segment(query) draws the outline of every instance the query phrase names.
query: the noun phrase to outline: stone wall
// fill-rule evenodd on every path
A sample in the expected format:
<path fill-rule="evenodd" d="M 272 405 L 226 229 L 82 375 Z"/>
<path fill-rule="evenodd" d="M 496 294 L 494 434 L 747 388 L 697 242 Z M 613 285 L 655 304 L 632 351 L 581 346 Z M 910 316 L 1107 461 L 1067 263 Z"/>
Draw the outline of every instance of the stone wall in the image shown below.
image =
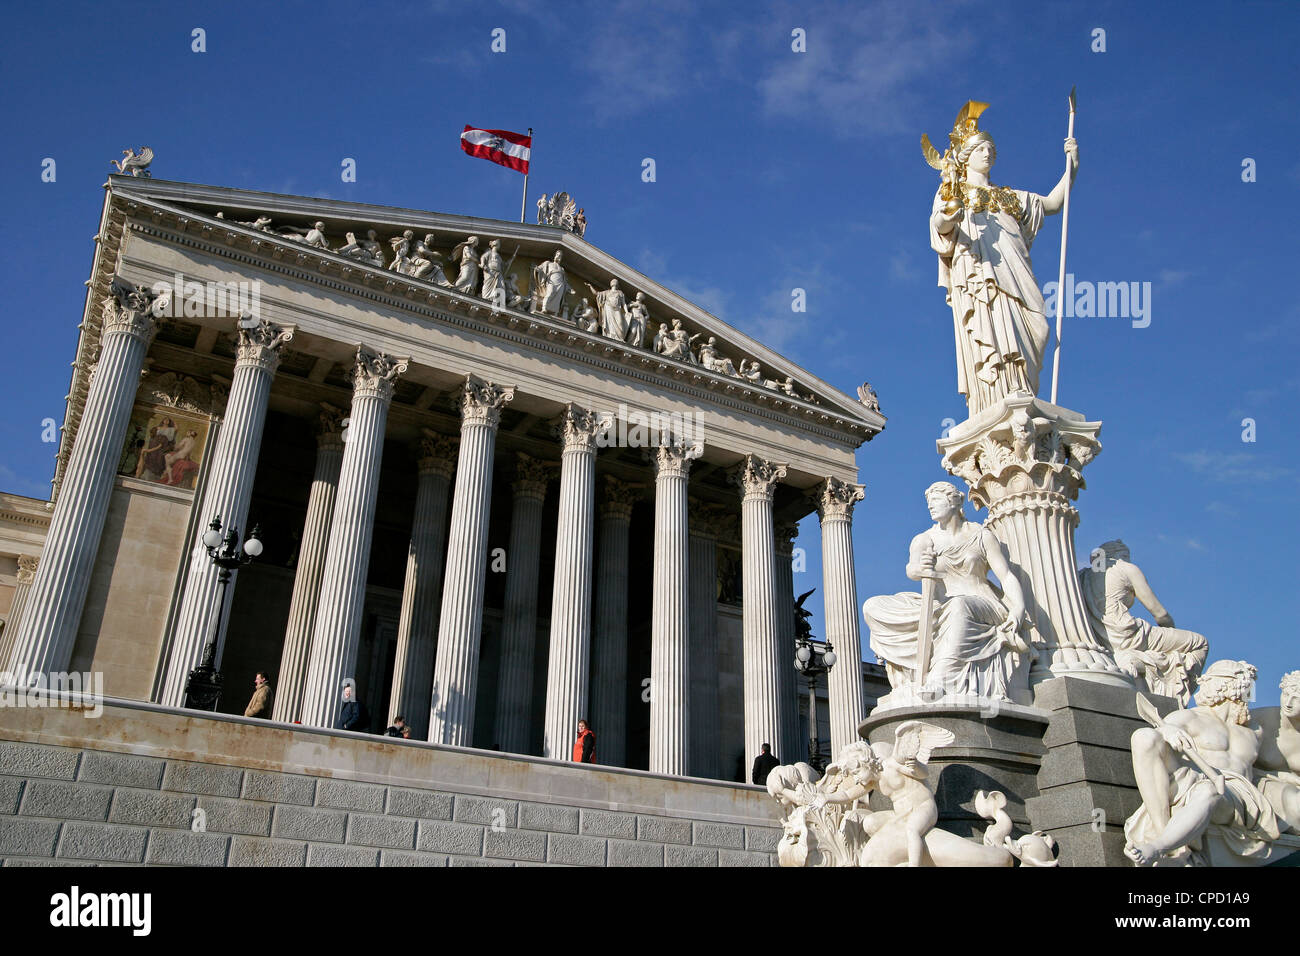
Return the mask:
<path fill-rule="evenodd" d="M 780 831 L 770 799 L 761 788 L 531 758 L 221 716 L 199 716 L 144 703 L 114 700 L 95 718 L 71 709 L 7 707 L 0 711 L 0 858 L 4 865 L 414 866 L 553 865 L 622 866 L 769 866 Z"/>

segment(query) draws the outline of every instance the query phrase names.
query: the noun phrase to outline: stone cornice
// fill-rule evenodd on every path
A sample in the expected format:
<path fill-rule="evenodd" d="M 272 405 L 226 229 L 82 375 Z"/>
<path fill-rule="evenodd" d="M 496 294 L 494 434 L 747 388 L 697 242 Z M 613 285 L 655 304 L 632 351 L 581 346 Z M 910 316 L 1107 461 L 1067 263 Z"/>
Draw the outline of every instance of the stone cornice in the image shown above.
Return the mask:
<path fill-rule="evenodd" d="M 758 354 L 769 367 L 794 375 L 798 384 L 815 390 L 825 404 L 818 405 L 735 378 L 676 361 L 581 330 L 558 319 L 497 307 L 493 303 L 231 222 L 213 218 L 138 195 L 133 188 L 117 196 L 116 203 L 132 217 L 131 228 L 151 236 L 434 319 L 500 337 L 578 362 L 617 372 L 679 392 L 813 432 L 819 436 L 856 447 L 882 429 L 885 419 L 735 330 L 572 235 L 550 228 L 341 203 L 328 205 L 332 219 L 348 213 L 374 222 L 378 212 L 396 228 L 402 226 L 447 231 L 474 230 L 553 247 L 570 245 L 586 265 L 646 289 L 697 324 L 727 337 L 736 349 Z M 320 215 L 320 201 L 272 202 L 293 199 L 202 187 L 193 188 L 167 184 L 176 201 L 198 201 L 244 209 L 255 198 L 270 213 L 301 217 Z"/>

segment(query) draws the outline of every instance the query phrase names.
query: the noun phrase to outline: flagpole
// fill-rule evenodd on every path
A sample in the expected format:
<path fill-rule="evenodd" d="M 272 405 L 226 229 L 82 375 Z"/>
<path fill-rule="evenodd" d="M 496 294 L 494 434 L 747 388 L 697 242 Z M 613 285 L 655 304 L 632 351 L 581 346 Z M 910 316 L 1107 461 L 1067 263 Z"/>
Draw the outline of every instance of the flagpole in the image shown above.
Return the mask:
<path fill-rule="evenodd" d="M 1063 207 L 1062 234 L 1059 273 L 1057 290 L 1056 343 L 1054 352 L 1051 397 L 1051 404 L 1056 405 L 1061 342 L 1063 309 L 1065 296 L 1065 281 L 1066 255 L 1071 187 L 1071 158 L 1067 153 L 1066 166 L 1066 190 Z M 1073 138 L 1076 106 L 1075 90 L 1072 86 L 1069 102 L 1068 138 Z"/>
<path fill-rule="evenodd" d="M 520 221 L 523 225 L 526 221 L 527 196 L 528 186 L 528 172 L 525 173 L 523 188 L 523 196 L 521 202 L 521 216 Z M 531 168 L 531 142 L 533 134 L 533 129 L 529 127 L 528 134 L 530 142 L 529 165 Z"/>

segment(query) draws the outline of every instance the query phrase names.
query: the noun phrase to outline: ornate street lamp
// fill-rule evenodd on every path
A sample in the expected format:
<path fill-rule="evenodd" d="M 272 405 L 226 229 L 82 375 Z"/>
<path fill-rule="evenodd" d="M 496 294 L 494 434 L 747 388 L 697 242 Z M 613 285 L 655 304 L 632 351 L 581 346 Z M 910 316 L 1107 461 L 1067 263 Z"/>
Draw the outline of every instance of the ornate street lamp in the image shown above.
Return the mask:
<path fill-rule="evenodd" d="M 222 677 L 215 667 L 215 656 L 224 609 L 226 588 L 231 578 L 232 570 L 247 564 L 262 554 L 263 545 L 258 536 L 259 527 L 255 526 L 240 548 L 239 533 L 235 527 L 228 528 L 223 537 L 220 515 L 216 515 L 201 539 L 212 563 L 219 568 L 218 581 L 220 586 L 217 599 L 217 612 L 209 639 L 205 646 L 202 661 L 188 676 L 185 689 L 185 708 L 216 712 L 222 692 Z"/>
<path fill-rule="evenodd" d="M 817 679 L 821 674 L 828 673 L 838 660 L 830 641 L 818 642 L 814 640 L 808 620 L 812 613 L 803 607 L 803 602 L 814 592 L 810 590 L 798 599 L 795 606 L 796 650 L 794 666 L 807 679 L 809 699 L 808 713 L 809 717 L 809 764 L 820 772 L 824 770 L 826 765 L 820 750 L 816 702 Z"/>

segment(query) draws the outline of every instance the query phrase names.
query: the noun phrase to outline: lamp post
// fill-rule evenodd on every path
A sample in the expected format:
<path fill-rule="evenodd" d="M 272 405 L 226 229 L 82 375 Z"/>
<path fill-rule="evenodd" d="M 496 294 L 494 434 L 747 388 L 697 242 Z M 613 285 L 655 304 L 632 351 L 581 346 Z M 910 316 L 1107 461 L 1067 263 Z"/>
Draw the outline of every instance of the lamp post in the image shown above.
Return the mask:
<path fill-rule="evenodd" d="M 220 515 L 216 515 L 201 539 L 212 563 L 219 568 L 218 581 L 217 611 L 209 639 L 204 649 L 202 662 L 189 673 L 186 684 L 184 707 L 195 710 L 216 711 L 222 694 L 222 678 L 215 666 L 215 656 L 224 609 L 226 589 L 234 569 L 247 564 L 262 554 L 263 546 L 258 535 L 258 527 L 254 526 L 241 548 L 239 544 L 239 531 L 233 527 L 227 529 L 223 537 Z"/>
<path fill-rule="evenodd" d="M 810 633 L 800 633 L 796 638 L 795 667 L 808 681 L 809 747 L 809 763 L 820 772 L 825 770 L 825 763 L 820 752 L 816 703 L 817 678 L 828 671 L 836 664 L 837 657 L 830 642 L 815 642 Z"/>

